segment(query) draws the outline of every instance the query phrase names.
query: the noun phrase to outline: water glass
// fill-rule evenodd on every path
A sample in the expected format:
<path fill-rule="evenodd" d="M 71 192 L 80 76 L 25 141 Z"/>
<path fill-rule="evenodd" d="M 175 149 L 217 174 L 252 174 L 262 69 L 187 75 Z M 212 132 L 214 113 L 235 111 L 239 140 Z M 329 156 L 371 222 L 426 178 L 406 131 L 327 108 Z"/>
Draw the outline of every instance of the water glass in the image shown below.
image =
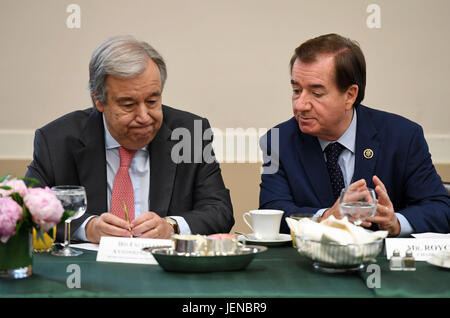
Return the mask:
<path fill-rule="evenodd" d="M 343 216 L 347 216 L 349 220 L 356 225 L 360 225 L 365 220 L 374 216 L 376 212 L 377 207 L 375 191 L 371 188 L 365 187 L 360 187 L 358 188 L 344 188 L 341 193 L 339 202 L 340 212 Z"/>
<path fill-rule="evenodd" d="M 58 256 L 78 256 L 84 253 L 81 251 L 75 250 L 69 247 L 70 243 L 70 223 L 71 221 L 80 217 L 84 214 L 87 208 L 87 200 L 85 188 L 83 186 L 65 185 L 51 187 L 51 189 L 55 194 L 61 202 L 63 207 L 65 211 L 69 210 L 74 211 L 73 215 L 65 220 L 64 245 L 62 249 L 52 251 L 52 254 Z"/>

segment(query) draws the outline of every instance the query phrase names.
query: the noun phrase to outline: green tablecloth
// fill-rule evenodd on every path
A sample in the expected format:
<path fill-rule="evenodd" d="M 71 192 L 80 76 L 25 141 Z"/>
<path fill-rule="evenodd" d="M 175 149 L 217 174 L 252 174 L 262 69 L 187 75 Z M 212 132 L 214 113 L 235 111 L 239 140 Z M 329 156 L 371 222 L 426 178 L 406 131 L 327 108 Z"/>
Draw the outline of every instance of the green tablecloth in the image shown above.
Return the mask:
<path fill-rule="evenodd" d="M 311 261 L 299 255 L 293 247 L 270 247 L 266 252 L 259 255 L 252 261 L 246 270 L 233 272 L 197 273 L 175 273 L 167 272 L 157 265 L 146 265 L 96 262 L 96 252 L 86 251 L 80 257 L 58 257 L 47 254 L 35 254 L 33 260 L 33 276 L 20 280 L 0 280 L 0 297 L 168 297 L 199 297 L 203 298 L 216 297 L 238 298 L 255 297 L 261 298 L 294 297 L 450 297 L 450 271 L 433 266 L 425 262 L 417 262 L 417 270 L 413 272 L 390 272 L 386 257 L 380 256 L 377 261 L 381 269 L 380 288 L 368 288 L 367 279 L 372 272 L 364 272 L 349 274 L 327 274 L 314 271 Z M 69 264 L 77 264 L 81 271 L 81 288 L 69 288 L 66 282 L 72 273 L 67 271 Z"/>

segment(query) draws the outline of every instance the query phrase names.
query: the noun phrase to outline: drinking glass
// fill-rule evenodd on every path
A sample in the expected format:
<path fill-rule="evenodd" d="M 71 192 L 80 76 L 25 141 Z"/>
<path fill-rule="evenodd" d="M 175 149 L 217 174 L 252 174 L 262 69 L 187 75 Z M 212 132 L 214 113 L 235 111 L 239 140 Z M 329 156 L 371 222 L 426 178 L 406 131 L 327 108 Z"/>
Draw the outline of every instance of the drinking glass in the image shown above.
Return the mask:
<path fill-rule="evenodd" d="M 59 186 L 55 186 L 51 188 L 57 197 L 61 202 L 64 210 L 69 210 L 74 211 L 73 215 L 65 220 L 64 245 L 62 249 L 58 250 L 52 251 L 52 254 L 58 256 L 78 256 L 84 253 L 81 251 L 75 250 L 69 247 L 70 241 L 70 223 L 71 221 L 80 217 L 85 213 L 87 206 L 87 200 L 85 188 L 82 186 L 64 185 Z"/>
<path fill-rule="evenodd" d="M 341 192 L 339 205 L 340 209 L 340 213 L 344 216 L 347 216 L 349 220 L 356 225 L 360 225 L 364 221 L 369 218 L 374 216 L 376 212 L 377 205 L 375 192 L 373 189 L 366 187 L 361 187 L 356 189 L 344 188 Z"/>

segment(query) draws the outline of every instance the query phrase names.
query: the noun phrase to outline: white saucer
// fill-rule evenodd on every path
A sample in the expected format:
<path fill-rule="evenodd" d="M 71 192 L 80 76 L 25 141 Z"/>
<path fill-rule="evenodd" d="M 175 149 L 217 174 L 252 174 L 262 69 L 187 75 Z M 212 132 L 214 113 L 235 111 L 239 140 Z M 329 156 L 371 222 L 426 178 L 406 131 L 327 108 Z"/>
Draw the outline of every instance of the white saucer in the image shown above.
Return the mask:
<path fill-rule="evenodd" d="M 282 246 L 292 241 L 292 238 L 290 234 L 286 234 L 280 233 L 279 234 L 278 238 L 271 240 L 265 240 L 256 238 L 254 234 L 250 233 L 245 235 L 247 236 L 241 235 L 238 236 L 238 240 L 244 240 L 248 243 L 249 243 L 257 245 L 272 246 L 272 247 L 277 246 Z"/>

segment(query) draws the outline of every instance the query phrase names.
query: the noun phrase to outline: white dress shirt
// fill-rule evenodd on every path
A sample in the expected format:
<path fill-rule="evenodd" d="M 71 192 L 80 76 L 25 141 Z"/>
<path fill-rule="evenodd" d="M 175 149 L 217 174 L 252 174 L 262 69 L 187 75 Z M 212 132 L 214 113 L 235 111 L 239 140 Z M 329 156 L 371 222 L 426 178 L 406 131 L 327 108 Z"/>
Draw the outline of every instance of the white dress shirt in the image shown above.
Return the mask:
<path fill-rule="evenodd" d="M 354 171 L 355 163 L 355 146 L 356 138 L 357 118 L 357 114 L 354 109 L 352 121 L 347 129 L 344 133 L 336 142 L 338 142 L 345 147 L 338 158 L 338 163 L 341 169 L 343 175 L 345 187 L 348 187 L 351 183 Z M 404 216 L 399 213 L 395 213 L 400 223 L 401 229 L 399 236 L 408 236 L 413 232 L 413 228 Z M 323 152 L 328 145 L 329 144 L 336 141 L 328 141 L 318 138 L 321 147 Z M 313 217 L 313 220 L 318 220 L 328 208 L 323 209 L 319 209 Z M 324 157 L 326 162 L 326 156 L 324 152 Z"/>
<path fill-rule="evenodd" d="M 135 202 L 135 218 L 137 218 L 145 212 L 150 211 L 149 206 L 150 208 L 150 156 L 147 148 L 143 147 L 136 152 L 130 164 L 129 173 L 133 186 Z M 118 146 L 119 148 L 121 146 L 111 135 L 107 128 L 104 116 L 103 117 L 105 132 L 106 165 L 107 177 L 107 209 L 110 211 L 112 192 L 115 176 L 120 166 L 120 158 Z M 180 234 L 191 234 L 191 231 L 187 223 L 183 217 L 177 216 L 169 216 L 178 222 Z M 94 215 L 85 220 L 78 230 L 74 233 L 73 237 L 80 240 L 88 241 L 85 232 L 85 227 L 87 223 Z"/>

